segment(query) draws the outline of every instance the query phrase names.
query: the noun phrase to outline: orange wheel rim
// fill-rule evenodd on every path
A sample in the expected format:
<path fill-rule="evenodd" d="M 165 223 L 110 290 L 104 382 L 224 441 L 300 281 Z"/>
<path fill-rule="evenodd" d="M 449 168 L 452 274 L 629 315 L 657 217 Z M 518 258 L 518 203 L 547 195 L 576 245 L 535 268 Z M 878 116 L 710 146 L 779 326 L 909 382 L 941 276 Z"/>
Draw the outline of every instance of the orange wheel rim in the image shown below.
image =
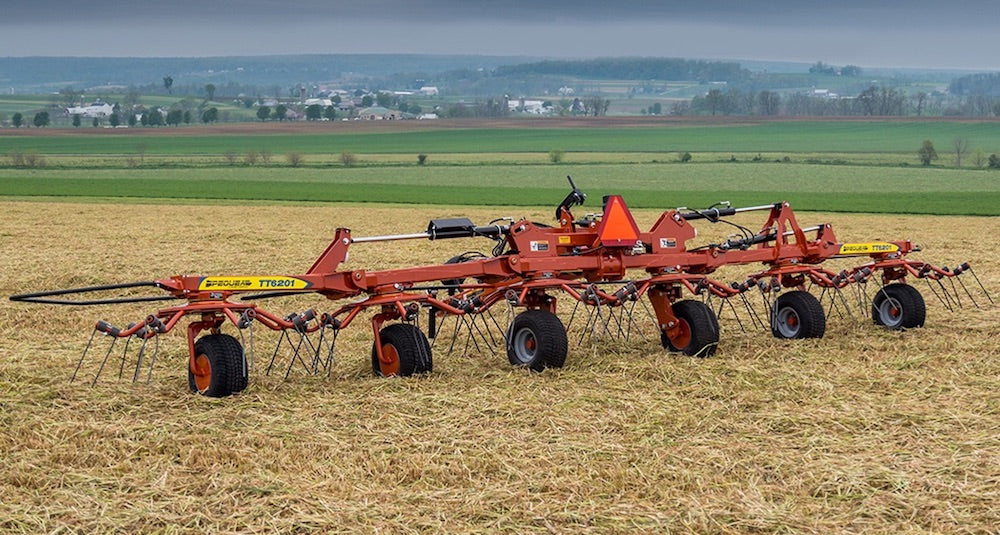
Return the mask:
<path fill-rule="evenodd" d="M 687 347 L 691 343 L 692 335 L 690 326 L 686 320 L 682 319 L 678 319 L 678 324 L 675 331 L 675 335 L 670 337 L 671 341 L 676 348 L 682 349 Z"/>
<path fill-rule="evenodd" d="M 379 358 L 379 365 L 382 375 L 387 376 L 397 375 L 399 371 L 399 357 L 398 352 L 394 345 L 390 344 L 384 344 L 382 348 L 381 354 Z"/>
<path fill-rule="evenodd" d="M 207 356 L 203 354 L 199 354 L 195 359 L 191 370 L 194 377 L 195 384 L 199 392 L 204 392 L 211 386 L 211 364 Z"/>
<path fill-rule="evenodd" d="M 529 351 L 534 351 L 537 346 L 537 342 L 533 336 L 529 336 L 524 343 L 525 348 Z"/>
<path fill-rule="evenodd" d="M 798 326 L 799 322 L 799 320 L 797 316 L 793 315 L 789 315 L 787 319 L 786 320 L 786 324 L 790 327 L 794 327 Z"/>

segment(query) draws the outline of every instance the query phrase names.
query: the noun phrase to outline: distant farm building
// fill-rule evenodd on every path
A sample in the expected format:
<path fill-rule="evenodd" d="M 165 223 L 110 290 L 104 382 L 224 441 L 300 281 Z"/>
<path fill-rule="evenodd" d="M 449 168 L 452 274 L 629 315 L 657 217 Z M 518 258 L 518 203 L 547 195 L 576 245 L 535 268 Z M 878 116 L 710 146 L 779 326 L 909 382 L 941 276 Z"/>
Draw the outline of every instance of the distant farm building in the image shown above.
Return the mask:
<path fill-rule="evenodd" d="M 66 108 L 66 114 L 69 116 L 80 115 L 87 118 L 100 118 L 102 119 L 110 116 L 114 110 L 112 105 L 105 103 L 94 103 L 87 106 L 76 106 Z"/>
<path fill-rule="evenodd" d="M 401 112 L 383 107 L 375 106 L 377 107 L 364 108 L 358 112 L 358 118 L 361 120 L 398 120 L 402 118 Z"/>
<path fill-rule="evenodd" d="M 439 91 L 436 86 L 423 86 L 419 88 L 419 93 L 425 96 L 439 96 Z"/>

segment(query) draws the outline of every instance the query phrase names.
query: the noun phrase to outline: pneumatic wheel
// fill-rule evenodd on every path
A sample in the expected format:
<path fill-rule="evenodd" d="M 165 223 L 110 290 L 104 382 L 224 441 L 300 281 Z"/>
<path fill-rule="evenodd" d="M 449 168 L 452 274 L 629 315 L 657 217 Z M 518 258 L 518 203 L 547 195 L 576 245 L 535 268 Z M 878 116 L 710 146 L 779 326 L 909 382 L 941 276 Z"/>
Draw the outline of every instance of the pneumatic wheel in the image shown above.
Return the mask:
<path fill-rule="evenodd" d="M 196 341 L 193 362 L 189 362 L 188 378 L 190 391 L 209 397 L 224 397 L 244 390 L 248 382 L 248 372 L 247 363 L 242 346 L 233 336 L 222 334 L 209 334 Z"/>
<path fill-rule="evenodd" d="M 922 327 L 925 323 L 926 310 L 924 299 L 917 289 L 907 284 L 898 283 L 884 286 L 879 290 L 873 300 L 872 309 L 872 317 L 875 324 L 894 330 Z"/>
<path fill-rule="evenodd" d="M 825 332 L 826 322 L 825 314 L 822 306 L 816 297 L 805 291 L 797 290 L 782 294 L 777 299 L 774 304 L 771 321 L 772 334 L 777 338 L 789 339 L 822 338 Z"/>
<path fill-rule="evenodd" d="M 545 310 L 527 310 L 516 316 L 507 334 L 507 351 L 509 362 L 516 366 L 526 367 L 539 372 L 548 367 L 559 368 L 564 365 L 568 350 L 568 338 L 561 320 L 554 314 Z"/>
<path fill-rule="evenodd" d="M 382 349 L 381 359 L 374 343 L 372 347 L 372 367 L 375 374 L 384 377 L 398 376 L 405 377 L 415 374 L 432 372 L 433 363 L 430 345 L 426 336 L 418 327 L 407 323 L 396 323 L 383 328 L 379 333 Z"/>
<path fill-rule="evenodd" d="M 668 350 L 690 356 L 708 357 L 715 353 L 719 340 L 719 330 L 718 321 L 713 311 L 704 302 L 693 300 L 683 300 L 672 303 L 672 311 L 679 324 L 673 337 L 661 330 L 661 345 Z"/>

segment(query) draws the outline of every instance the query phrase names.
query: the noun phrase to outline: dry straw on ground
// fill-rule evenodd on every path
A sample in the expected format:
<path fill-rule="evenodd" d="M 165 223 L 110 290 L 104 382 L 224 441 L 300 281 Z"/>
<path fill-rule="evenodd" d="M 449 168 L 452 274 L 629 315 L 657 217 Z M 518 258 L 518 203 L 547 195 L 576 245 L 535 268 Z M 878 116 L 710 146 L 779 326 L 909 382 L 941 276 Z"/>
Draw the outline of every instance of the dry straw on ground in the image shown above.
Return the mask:
<path fill-rule="evenodd" d="M 123 324 L 144 317 L 150 306 L 76 308 L 0 303 L 0 532 L 414 532 L 426 531 L 589 532 L 992 532 L 1000 523 L 1000 357 L 998 307 L 949 312 L 928 295 L 928 326 L 911 332 L 882 332 L 860 319 L 832 318 L 824 340 L 780 342 L 761 332 L 743 333 L 726 321 L 720 351 L 710 360 L 669 355 L 652 342 L 573 344 L 566 368 L 537 374 L 509 368 L 503 355 L 436 352 L 435 374 L 424 378 L 384 380 L 370 377 L 368 328 L 356 324 L 338 349 L 338 366 L 330 378 L 293 373 L 289 380 L 256 374 L 245 394 L 218 401 L 187 394 L 183 334 L 168 335 L 150 385 L 104 380 L 94 388 L 67 380 L 95 318 Z M 528 215 L 546 222 L 552 210 L 330 206 L 312 207 L 244 207 L 5 203 L 0 208 L 0 294 L 192 273 L 293 273 L 305 270 L 338 226 L 352 226 L 355 235 L 420 231 L 430 217 L 469 216 L 481 223 L 500 215 Z M 1000 289 L 1000 255 L 985 238 L 1000 235 L 1000 219 L 799 214 L 803 225 L 831 221 L 842 239 L 912 238 L 927 248 L 918 257 L 950 265 L 971 260 L 988 286 Z M 454 241 L 355 246 L 349 266 L 370 269 L 434 263 L 481 244 Z M 280 312 L 327 304 L 298 298 L 274 303 Z M 736 270 L 719 277 L 730 281 L 751 270 Z M 646 227 L 656 214 L 639 214 Z"/>

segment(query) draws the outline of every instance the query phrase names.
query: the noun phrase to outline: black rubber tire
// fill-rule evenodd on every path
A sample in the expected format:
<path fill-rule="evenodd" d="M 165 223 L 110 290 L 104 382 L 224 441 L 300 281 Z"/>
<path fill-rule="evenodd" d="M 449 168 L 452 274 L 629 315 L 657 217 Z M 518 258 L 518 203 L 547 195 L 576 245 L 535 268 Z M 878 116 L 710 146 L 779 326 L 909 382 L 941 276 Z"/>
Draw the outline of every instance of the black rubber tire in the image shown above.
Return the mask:
<path fill-rule="evenodd" d="M 565 363 L 568 351 L 568 338 L 563 323 L 556 315 L 546 310 L 526 310 L 516 316 L 507 334 L 507 352 L 509 361 L 512 365 L 531 368 L 529 369 L 539 372 L 548 367 L 561 368 Z"/>
<path fill-rule="evenodd" d="M 924 325 L 926 317 L 926 308 L 924 299 L 918 290 L 911 285 L 900 283 L 885 285 L 878 291 L 873 300 L 872 309 L 872 316 L 874 323 L 892 330 L 897 330 L 921 327 Z"/>
<path fill-rule="evenodd" d="M 196 362 L 208 365 L 209 376 L 205 379 L 206 383 L 200 389 L 195 374 L 190 365 L 188 371 L 189 387 L 192 392 L 209 397 L 225 397 L 243 391 L 248 383 L 248 367 L 242 346 L 234 337 L 224 334 L 208 334 L 195 342 L 195 352 Z"/>
<path fill-rule="evenodd" d="M 717 318 L 711 308 L 701 301 L 689 300 L 682 300 L 672 303 L 672 309 L 673 313 L 681 323 L 681 327 L 689 335 L 683 347 L 676 346 L 665 332 L 661 331 L 661 345 L 666 349 L 673 352 L 679 352 L 685 355 L 706 358 L 714 354 L 718 345 L 720 334 Z"/>
<path fill-rule="evenodd" d="M 805 291 L 797 290 L 782 294 L 775 300 L 771 320 L 771 328 L 773 336 L 777 338 L 789 339 L 822 338 L 825 333 L 826 319 L 823 307 L 816 297 Z"/>
<path fill-rule="evenodd" d="M 433 372 L 433 360 L 430 344 L 425 334 L 417 327 L 408 323 L 396 323 L 385 327 L 380 332 L 380 338 L 384 353 L 388 351 L 394 351 L 397 365 L 387 364 L 383 365 L 379 360 L 375 344 L 372 344 L 371 358 L 373 372 L 376 376 L 387 377 L 396 376 L 405 377 L 417 374 Z"/>

